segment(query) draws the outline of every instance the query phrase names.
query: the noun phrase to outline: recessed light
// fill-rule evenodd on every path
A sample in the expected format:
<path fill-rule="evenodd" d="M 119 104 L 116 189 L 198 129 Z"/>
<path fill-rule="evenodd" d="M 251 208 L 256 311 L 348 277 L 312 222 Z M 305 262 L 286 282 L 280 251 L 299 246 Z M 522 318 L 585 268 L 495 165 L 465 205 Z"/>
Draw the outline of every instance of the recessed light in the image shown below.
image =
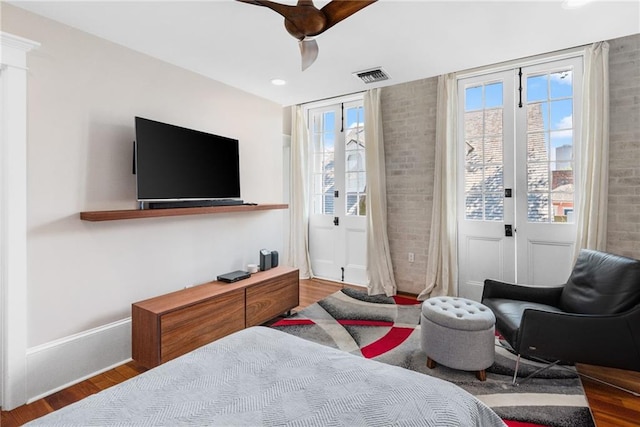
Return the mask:
<path fill-rule="evenodd" d="M 281 86 L 286 84 L 286 81 L 282 79 L 274 78 L 276 79 L 272 79 L 271 82 L 272 84 L 277 86 Z"/>

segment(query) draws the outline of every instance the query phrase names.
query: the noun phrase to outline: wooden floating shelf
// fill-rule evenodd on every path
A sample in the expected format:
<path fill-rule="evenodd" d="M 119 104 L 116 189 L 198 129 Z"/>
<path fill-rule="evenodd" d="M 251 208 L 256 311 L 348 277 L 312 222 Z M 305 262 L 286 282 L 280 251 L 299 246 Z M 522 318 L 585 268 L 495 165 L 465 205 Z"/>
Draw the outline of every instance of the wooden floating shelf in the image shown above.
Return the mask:
<path fill-rule="evenodd" d="M 259 204 L 257 205 L 238 205 L 222 206 L 200 207 L 157 209 L 146 209 L 142 210 L 138 209 L 124 210 L 94 211 L 80 212 L 80 219 L 87 221 L 105 221 L 146 218 L 192 215 L 258 211 L 280 209 L 287 209 L 289 204 Z"/>

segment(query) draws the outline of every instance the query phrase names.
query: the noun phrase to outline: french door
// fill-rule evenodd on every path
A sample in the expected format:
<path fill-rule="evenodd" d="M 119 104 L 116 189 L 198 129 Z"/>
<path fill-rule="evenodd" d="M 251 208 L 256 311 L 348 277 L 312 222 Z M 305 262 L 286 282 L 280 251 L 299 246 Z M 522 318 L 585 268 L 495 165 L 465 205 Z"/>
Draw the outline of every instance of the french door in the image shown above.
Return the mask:
<path fill-rule="evenodd" d="M 309 250 L 312 269 L 315 276 L 331 280 L 366 285 L 367 281 L 366 264 L 366 214 L 365 201 L 366 185 L 363 99 L 359 98 L 342 103 L 316 107 L 307 109 L 307 115 L 311 145 L 311 177 L 309 231 Z"/>
<path fill-rule="evenodd" d="M 572 269 L 579 195 L 576 191 L 579 165 L 582 58 L 571 58 L 459 80 L 459 197 L 458 202 L 459 294 L 477 300 L 481 298 L 483 281 L 487 278 L 535 286 L 547 286 L 565 283 Z"/>

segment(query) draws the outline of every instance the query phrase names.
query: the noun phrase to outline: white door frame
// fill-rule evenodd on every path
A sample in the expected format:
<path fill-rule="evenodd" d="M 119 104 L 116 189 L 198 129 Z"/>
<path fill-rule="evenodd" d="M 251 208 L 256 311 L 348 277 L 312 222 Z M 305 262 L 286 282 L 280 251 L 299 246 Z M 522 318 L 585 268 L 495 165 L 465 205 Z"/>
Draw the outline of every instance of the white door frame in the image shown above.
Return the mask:
<path fill-rule="evenodd" d="M 0 31 L 1 62 L 0 67 L 0 124 L 2 131 L 0 135 L 0 329 L 0 362 L 2 368 L 0 378 L 0 405 L 3 410 L 10 410 L 25 403 L 27 399 L 26 363 L 27 337 L 27 163 L 26 155 L 27 139 L 27 78 L 26 55 L 30 50 L 39 47 L 39 43 Z"/>
<path fill-rule="evenodd" d="M 363 286 L 367 284 L 366 265 L 366 228 L 365 217 L 352 217 L 345 214 L 346 191 L 336 200 L 334 215 L 313 215 L 313 179 L 309 179 L 309 250 L 311 255 L 313 251 L 312 227 L 316 230 L 324 230 L 327 234 L 331 234 L 333 247 L 327 253 L 331 254 L 323 260 L 312 258 L 314 276 L 329 280 L 334 280 Z M 346 114 L 349 104 L 362 102 L 363 94 L 359 93 L 348 96 L 328 99 L 306 104 L 304 108 L 304 115 L 308 128 L 310 128 L 310 112 L 324 109 L 337 111 L 340 104 L 342 104 L 342 115 Z M 362 260 L 354 260 L 347 251 L 349 238 L 348 234 L 355 236 L 354 240 L 359 242 L 361 237 L 364 248 Z M 336 256 L 344 262 L 342 277 L 327 274 L 326 269 L 319 268 L 320 263 L 326 266 L 336 267 L 334 262 Z M 345 164 L 345 146 L 341 150 L 334 150 L 334 164 Z M 343 140 L 347 129 L 341 130 L 338 125 L 335 130 L 336 147 L 339 139 Z M 337 239 L 334 222 L 335 217 L 339 218 L 342 234 L 338 234 Z M 309 164 L 312 164 L 314 154 L 313 141 L 310 141 L 309 158 Z M 336 175 L 335 180 L 344 179 L 344 171 L 342 171 L 340 178 Z M 342 120 L 342 116 L 336 115 L 336 124 L 338 119 Z M 309 168 L 308 173 L 314 173 Z"/>

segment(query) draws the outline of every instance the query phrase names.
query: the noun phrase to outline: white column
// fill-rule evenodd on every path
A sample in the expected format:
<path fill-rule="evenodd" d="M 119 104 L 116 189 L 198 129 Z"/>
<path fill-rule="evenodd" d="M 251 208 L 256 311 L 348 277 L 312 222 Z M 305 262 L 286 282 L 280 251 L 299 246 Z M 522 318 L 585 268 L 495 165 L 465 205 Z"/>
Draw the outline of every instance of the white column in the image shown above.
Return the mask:
<path fill-rule="evenodd" d="M 9 410 L 26 403 L 27 297 L 27 161 L 26 157 L 27 137 L 27 81 L 26 52 L 38 47 L 38 43 L 0 31 L 0 220 L 0 360 L 2 368 L 0 378 L 0 405 L 3 410 Z"/>

